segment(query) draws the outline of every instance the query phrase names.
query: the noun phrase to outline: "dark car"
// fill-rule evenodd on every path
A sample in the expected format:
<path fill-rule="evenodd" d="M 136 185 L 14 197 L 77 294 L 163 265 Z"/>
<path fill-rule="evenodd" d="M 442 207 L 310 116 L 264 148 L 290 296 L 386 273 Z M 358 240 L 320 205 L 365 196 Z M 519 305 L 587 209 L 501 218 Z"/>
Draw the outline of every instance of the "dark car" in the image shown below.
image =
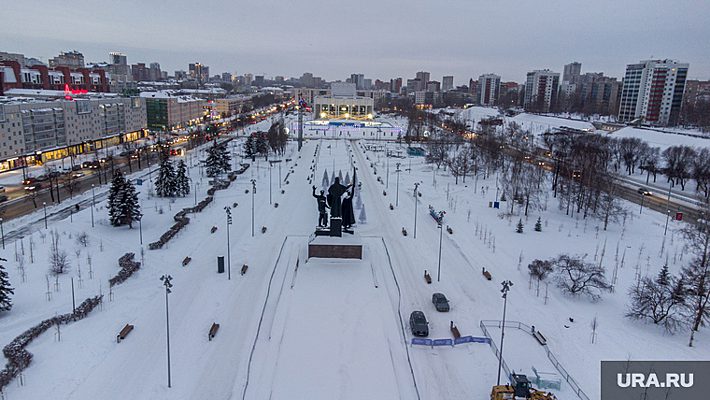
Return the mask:
<path fill-rule="evenodd" d="M 0 202 L 4 202 L 8 200 L 8 196 L 6 195 L 0 195 Z"/>
<path fill-rule="evenodd" d="M 446 298 L 444 294 L 440 293 L 434 293 L 432 296 L 432 302 L 434 305 L 437 311 L 442 312 L 448 312 L 450 308 L 448 299 Z"/>
<path fill-rule="evenodd" d="M 42 184 L 39 182 L 35 182 L 31 184 L 29 184 L 24 186 L 24 190 L 27 192 L 33 192 L 38 190 L 42 188 Z"/>
<path fill-rule="evenodd" d="M 410 316 L 410 328 L 414 336 L 427 337 L 429 333 L 428 323 L 424 314 L 422 311 L 413 311 Z"/>
<path fill-rule="evenodd" d="M 637 191 L 638 193 L 643 195 L 646 196 L 651 196 L 654 194 L 648 189 L 643 187 L 639 187 Z"/>

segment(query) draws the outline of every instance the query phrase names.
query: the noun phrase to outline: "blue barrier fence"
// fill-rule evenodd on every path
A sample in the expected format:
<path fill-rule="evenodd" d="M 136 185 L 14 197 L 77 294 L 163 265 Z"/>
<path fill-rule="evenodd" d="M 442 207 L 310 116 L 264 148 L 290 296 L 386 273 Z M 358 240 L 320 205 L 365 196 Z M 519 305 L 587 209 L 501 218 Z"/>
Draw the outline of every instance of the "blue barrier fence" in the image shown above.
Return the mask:
<path fill-rule="evenodd" d="M 414 345 L 431 346 L 429 347 L 438 346 L 453 346 L 468 343 L 477 343 L 490 344 L 490 339 L 485 337 L 464 336 L 456 339 L 451 339 L 447 338 L 443 339 L 435 339 L 411 338 L 411 344 Z"/>

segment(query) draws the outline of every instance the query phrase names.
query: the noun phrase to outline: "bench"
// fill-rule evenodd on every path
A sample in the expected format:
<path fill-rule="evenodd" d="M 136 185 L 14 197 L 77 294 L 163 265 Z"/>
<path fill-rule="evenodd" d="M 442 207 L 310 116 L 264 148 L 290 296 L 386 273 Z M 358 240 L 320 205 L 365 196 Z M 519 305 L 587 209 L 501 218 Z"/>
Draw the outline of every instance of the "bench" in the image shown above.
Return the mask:
<path fill-rule="evenodd" d="M 407 232 L 405 228 L 403 226 L 402 231 L 403 236 L 407 236 Z"/>
<path fill-rule="evenodd" d="M 446 229 L 449 234 L 453 234 L 453 231 L 451 227 L 447 225 Z"/>
<path fill-rule="evenodd" d="M 546 338 L 538 331 L 534 331 L 533 334 L 534 338 L 542 345 L 546 345 Z"/>
<path fill-rule="evenodd" d="M 262 226 L 261 230 L 262 234 L 266 233 L 267 229 L 267 227 L 266 226 Z"/>
<path fill-rule="evenodd" d="M 458 339 L 462 336 L 461 335 L 457 327 L 457 326 L 454 325 L 453 321 L 450 321 L 450 329 L 454 338 L 454 339 Z"/>
<path fill-rule="evenodd" d="M 428 285 L 432 283 L 432 279 L 431 277 L 425 269 L 424 274 L 424 278 Z"/>
<path fill-rule="evenodd" d="M 394 207 L 392 203 L 390 203 L 389 206 L 390 210 L 394 210 Z"/>
<path fill-rule="evenodd" d="M 183 267 L 188 265 L 191 261 L 191 257 L 188 256 L 183 259 L 182 264 Z"/>
<path fill-rule="evenodd" d="M 219 329 L 220 325 L 216 323 L 213 323 L 210 328 L 208 334 L 208 340 L 210 341 L 214 338 L 216 334 Z"/>
<path fill-rule="evenodd" d="M 122 330 L 121 330 L 117 336 L 117 343 L 120 343 L 121 340 L 125 339 L 128 334 L 134 329 L 134 325 L 128 324 L 126 324 Z"/>
<path fill-rule="evenodd" d="M 218 226 L 214 226 L 211 228 L 211 232 L 212 234 L 216 232 L 218 228 L 216 227 Z"/>
<path fill-rule="evenodd" d="M 248 269 L 248 265 L 246 264 L 244 264 L 241 268 L 241 275 L 245 275 L 245 273 L 246 273 Z"/>
<path fill-rule="evenodd" d="M 490 281 L 491 279 L 492 281 L 492 277 L 489 271 L 485 270 L 485 267 L 482 268 L 482 273 L 485 278 Z"/>

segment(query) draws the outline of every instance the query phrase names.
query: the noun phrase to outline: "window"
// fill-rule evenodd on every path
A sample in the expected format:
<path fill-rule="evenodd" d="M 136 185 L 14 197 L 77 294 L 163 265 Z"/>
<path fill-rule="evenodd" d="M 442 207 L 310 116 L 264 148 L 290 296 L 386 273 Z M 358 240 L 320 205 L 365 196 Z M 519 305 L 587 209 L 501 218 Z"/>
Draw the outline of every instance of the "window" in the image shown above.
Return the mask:
<path fill-rule="evenodd" d="M 0 122 L 4 122 L 5 120 L 4 105 L 0 105 Z M 13 125 L 14 127 L 14 122 Z"/>
<path fill-rule="evenodd" d="M 77 112 L 77 114 L 86 114 L 91 113 L 91 105 L 89 100 L 76 100 Z"/>

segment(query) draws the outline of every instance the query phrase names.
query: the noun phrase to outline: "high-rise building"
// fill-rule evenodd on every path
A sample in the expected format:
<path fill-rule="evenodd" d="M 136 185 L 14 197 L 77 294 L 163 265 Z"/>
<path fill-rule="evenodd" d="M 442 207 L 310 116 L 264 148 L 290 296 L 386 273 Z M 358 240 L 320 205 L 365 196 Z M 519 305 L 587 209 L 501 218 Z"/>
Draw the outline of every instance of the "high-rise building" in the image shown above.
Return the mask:
<path fill-rule="evenodd" d="M 83 54 L 75 50 L 74 51 L 62 52 L 57 56 L 49 60 L 49 64 L 51 68 L 63 66 L 71 68 L 81 68 L 85 67 L 84 58 Z"/>
<path fill-rule="evenodd" d="M 134 81 L 146 81 L 150 80 L 149 70 L 144 63 L 132 64 L 131 68 L 132 76 Z"/>
<path fill-rule="evenodd" d="M 524 101 L 523 105 L 526 110 L 537 112 L 549 112 L 556 100 L 560 74 L 546 69 L 544 70 L 537 70 L 527 73 Z"/>
<path fill-rule="evenodd" d="M 497 105 L 500 92 L 500 76 L 493 74 L 485 74 L 478 77 L 478 86 L 477 97 L 479 105 L 490 106 Z"/>
<path fill-rule="evenodd" d="M 109 73 L 110 79 L 111 90 L 115 92 L 119 92 L 132 86 L 133 77 L 132 76 L 131 69 L 127 62 L 127 58 L 125 54 L 118 52 L 109 52 L 109 62 L 106 68 Z"/>
<path fill-rule="evenodd" d="M 109 55 L 109 63 L 113 65 L 128 65 L 127 62 L 127 57 L 125 54 L 118 52 L 110 52 Z"/>
<path fill-rule="evenodd" d="M 442 91 L 448 91 L 453 89 L 453 76 L 443 76 L 442 81 L 442 88 L 441 86 Z"/>
<path fill-rule="evenodd" d="M 249 73 L 245 73 L 244 76 L 244 84 L 248 86 L 250 86 L 253 82 L 254 78 L 253 74 Z"/>
<path fill-rule="evenodd" d="M 581 63 L 577 62 L 573 62 L 566 65 L 565 64 L 563 74 L 562 81 L 574 84 L 578 83 L 581 73 Z"/>
<path fill-rule="evenodd" d="M 350 78 L 346 80 L 346 81 L 350 83 L 354 83 L 356 85 L 356 89 L 360 90 L 364 89 L 365 80 L 364 75 L 365 74 L 351 74 Z"/>
<path fill-rule="evenodd" d="M 416 79 L 419 79 L 421 83 L 420 86 L 420 90 L 424 90 L 426 88 L 426 84 L 429 82 L 430 78 L 430 73 L 428 72 L 421 71 L 416 73 Z"/>
<path fill-rule="evenodd" d="M 390 88 L 389 90 L 393 93 L 400 93 L 402 88 L 402 78 L 395 78 L 390 80 Z"/>
<path fill-rule="evenodd" d="M 199 82 L 207 82 L 209 79 L 209 67 L 200 63 L 189 63 L 188 66 L 188 74 L 189 78 L 196 80 Z"/>
<path fill-rule="evenodd" d="M 223 72 L 221 76 L 221 80 L 224 82 L 231 82 L 232 80 L 232 74 L 228 72 Z"/>
<path fill-rule="evenodd" d="M 162 74 L 160 66 L 160 64 L 156 62 L 152 62 L 154 63 L 150 63 L 149 69 L 148 74 L 149 72 L 149 80 L 153 81 L 157 81 L 162 79 Z"/>
<path fill-rule="evenodd" d="M 623 122 L 638 120 L 651 125 L 673 125 L 677 123 L 682 103 L 689 64 L 666 59 L 667 60 L 645 60 L 635 64 L 628 64 L 622 86 L 619 113 L 619 120 Z"/>
<path fill-rule="evenodd" d="M 174 78 L 177 80 L 183 80 L 187 79 L 188 75 L 186 71 L 182 70 L 177 70 L 175 71 L 174 72 Z"/>
<path fill-rule="evenodd" d="M 441 90 L 441 86 L 440 82 L 436 81 L 428 81 L 426 85 L 426 91 L 431 92 L 440 92 Z"/>
<path fill-rule="evenodd" d="M 254 85 L 259 87 L 264 86 L 265 83 L 265 79 L 263 75 L 256 75 L 254 78 Z"/>

